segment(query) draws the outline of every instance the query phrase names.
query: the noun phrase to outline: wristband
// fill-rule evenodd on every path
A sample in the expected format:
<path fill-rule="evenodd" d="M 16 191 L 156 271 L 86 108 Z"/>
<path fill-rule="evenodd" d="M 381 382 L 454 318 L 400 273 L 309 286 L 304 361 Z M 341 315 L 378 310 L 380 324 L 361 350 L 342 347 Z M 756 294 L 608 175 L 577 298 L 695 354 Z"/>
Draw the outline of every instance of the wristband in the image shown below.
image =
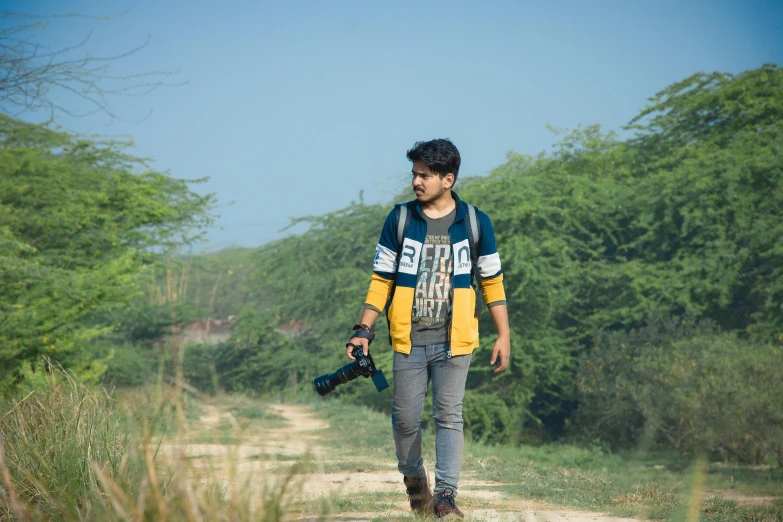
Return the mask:
<path fill-rule="evenodd" d="M 371 329 L 368 325 L 361 323 L 363 324 L 355 324 L 352 329 L 352 330 L 356 331 L 358 330 L 362 330 L 368 333 L 373 333 Z"/>
<path fill-rule="evenodd" d="M 367 325 L 355 325 L 354 330 L 349 339 L 356 337 L 363 338 L 368 340 L 368 344 L 372 342 L 375 338 L 375 334 L 371 331 Z"/>

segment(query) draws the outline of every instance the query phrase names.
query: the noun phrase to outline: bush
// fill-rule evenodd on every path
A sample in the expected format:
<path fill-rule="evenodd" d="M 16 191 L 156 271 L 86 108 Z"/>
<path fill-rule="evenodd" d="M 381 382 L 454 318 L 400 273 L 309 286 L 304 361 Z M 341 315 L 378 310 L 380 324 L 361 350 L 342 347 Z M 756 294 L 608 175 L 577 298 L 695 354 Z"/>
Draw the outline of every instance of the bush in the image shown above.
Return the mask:
<path fill-rule="evenodd" d="M 304 335 L 297 337 L 288 337 L 274 330 L 270 318 L 251 309 L 247 309 L 240 313 L 229 340 L 217 346 L 214 353 L 215 368 L 220 385 L 228 392 L 255 394 L 286 389 L 299 389 L 299 383 L 308 383 L 318 374 L 319 360 L 318 355 L 321 350 L 316 338 L 310 335 Z"/>
<path fill-rule="evenodd" d="M 113 347 L 113 356 L 107 363 L 107 368 L 102 377 L 102 382 L 112 386 L 125 387 L 139 386 L 153 381 L 157 373 L 157 357 L 153 350 L 143 346 L 133 345 L 119 345 Z"/>
<path fill-rule="evenodd" d="M 496 393 L 478 393 L 466 391 L 463 406 L 463 415 L 466 433 L 475 441 L 493 444 L 502 443 L 517 442 L 520 436 L 522 420 L 520 414 L 512 408 Z"/>
<path fill-rule="evenodd" d="M 183 376 L 188 383 L 203 392 L 213 394 L 218 391 L 218 379 L 215 368 L 216 347 L 212 345 L 204 343 L 197 344 L 193 343 L 189 343 L 184 347 L 185 353 L 183 363 Z"/>
<path fill-rule="evenodd" d="M 281 520 L 283 513 L 281 502 L 290 480 L 269 488 L 235 479 L 226 487 L 224 473 L 213 474 L 193 469 L 186 458 L 178 458 L 174 467 L 155 461 L 161 440 L 150 434 L 160 431 L 177 417 L 171 414 L 185 405 L 175 389 L 163 387 L 151 395 L 140 389 L 127 391 L 123 403 L 131 407 L 127 411 L 102 390 L 81 384 L 70 374 L 47 365 L 44 371 L 38 371 L 26 383 L 36 382 L 37 387 L 28 393 L 0 403 L 0 520 L 33 520 L 43 522 L 98 522 L 121 520 L 188 522 L 195 520 L 225 521 L 248 520 Z"/>
<path fill-rule="evenodd" d="M 668 321 L 653 321 L 649 327 L 626 333 L 604 333 L 596 338 L 596 344 L 590 355 L 583 360 L 578 374 L 582 402 L 577 420 L 577 428 L 611 442 L 616 446 L 647 442 L 675 448 L 684 453 L 705 452 L 751 464 L 761 464 L 772 457 L 783 466 L 783 410 L 779 405 L 783 390 L 783 352 L 776 346 L 742 339 L 733 333 L 721 333 L 688 321 Z"/>
<path fill-rule="evenodd" d="M 143 463 L 137 459 L 123 459 L 128 448 L 137 443 L 133 436 L 127 418 L 118 411 L 112 399 L 81 384 L 64 372 L 49 372 L 45 384 L 21 399 L 3 403 L 3 422 L 0 428 L 5 454 L 5 462 L 10 472 L 13 486 L 21 502 L 37 506 L 46 517 L 76 518 L 79 513 L 102 514 L 108 508 L 92 463 L 131 493 L 138 489 L 136 475 L 141 473 Z"/>

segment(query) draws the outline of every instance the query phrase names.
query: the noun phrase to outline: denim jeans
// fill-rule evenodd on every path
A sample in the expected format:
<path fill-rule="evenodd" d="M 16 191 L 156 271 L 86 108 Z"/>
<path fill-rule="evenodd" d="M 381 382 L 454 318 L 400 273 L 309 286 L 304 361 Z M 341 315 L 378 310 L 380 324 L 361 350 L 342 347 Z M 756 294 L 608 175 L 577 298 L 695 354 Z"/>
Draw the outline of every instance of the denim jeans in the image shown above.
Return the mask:
<path fill-rule="evenodd" d="M 463 435 L 462 403 L 471 354 L 448 358 L 449 344 L 413 346 L 410 354 L 394 353 L 393 358 L 394 390 L 392 414 L 392 424 L 399 471 L 407 477 L 419 477 L 423 469 L 421 450 L 422 437 L 421 420 L 426 390 L 431 379 L 432 385 L 436 456 L 434 492 L 439 492 L 450 488 L 456 496 L 464 442 Z"/>

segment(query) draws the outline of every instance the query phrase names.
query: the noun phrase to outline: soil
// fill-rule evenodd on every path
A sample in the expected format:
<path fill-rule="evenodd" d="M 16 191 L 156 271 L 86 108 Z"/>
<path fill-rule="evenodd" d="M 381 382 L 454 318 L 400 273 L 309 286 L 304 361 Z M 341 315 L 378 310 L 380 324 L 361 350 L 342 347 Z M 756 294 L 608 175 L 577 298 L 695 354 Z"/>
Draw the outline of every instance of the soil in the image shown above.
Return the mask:
<path fill-rule="evenodd" d="M 411 515 L 400 474 L 396 468 L 396 462 L 377 461 L 373 463 L 374 471 L 357 472 L 347 457 L 341 461 L 330 460 L 322 443 L 322 434 L 329 426 L 308 407 L 288 404 L 272 404 L 269 408 L 287 420 L 284 427 L 267 428 L 261 433 L 244 433 L 239 444 L 204 443 L 162 444 L 157 453 L 163 457 L 185 456 L 193 479 L 203 482 L 218 480 L 230 493 L 237 484 L 244 488 L 257 486 L 268 491 L 287 478 L 293 481 L 293 490 L 300 492 L 294 500 L 307 503 L 330 494 L 342 496 L 347 494 L 388 493 L 398 496 L 399 500 L 383 512 L 345 512 L 324 516 L 297 516 L 294 511 L 292 519 L 304 521 L 326 520 L 330 522 L 354 522 L 367 521 L 380 517 L 389 519 Z M 599 513 L 578 511 L 550 505 L 540 501 L 511 500 L 492 489 L 502 483 L 467 478 L 460 482 L 460 499 L 469 504 L 469 500 L 496 501 L 497 509 L 465 509 L 468 520 L 532 522 L 640 522 L 636 519 L 614 517 Z M 194 433 L 213 431 L 227 421 L 240 426 L 230 413 L 212 405 L 201 406 L 203 414 L 194 427 Z M 290 474 L 291 465 L 307 454 L 311 456 L 311 472 L 294 475 Z M 326 471 L 341 467 L 354 468 L 350 471 Z"/>

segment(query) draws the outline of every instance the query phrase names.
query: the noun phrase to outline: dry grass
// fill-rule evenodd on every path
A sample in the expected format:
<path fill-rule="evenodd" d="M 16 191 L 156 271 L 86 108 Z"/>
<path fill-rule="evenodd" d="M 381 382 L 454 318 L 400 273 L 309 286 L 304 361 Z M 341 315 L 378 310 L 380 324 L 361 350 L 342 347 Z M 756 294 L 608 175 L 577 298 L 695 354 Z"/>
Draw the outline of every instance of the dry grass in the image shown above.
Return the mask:
<path fill-rule="evenodd" d="M 293 486 L 298 467 L 297 462 L 281 480 L 266 484 L 257 481 L 252 483 L 234 475 L 235 466 L 228 465 L 224 474 L 206 473 L 181 451 L 162 459 L 157 454 L 164 435 L 184 443 L 187 435 L 185 401 L 177 388 L 161 387 L 145 392 L 135 391 L 124 406 L 104 391 L 84 386 L 65 371 L 53 369 L 48 376 L 47 384 L 4 405 L 0 435 L 0 520 L 37 521 L 166 521 L 179 522 L 282 520 L 286 495 Z"/>

